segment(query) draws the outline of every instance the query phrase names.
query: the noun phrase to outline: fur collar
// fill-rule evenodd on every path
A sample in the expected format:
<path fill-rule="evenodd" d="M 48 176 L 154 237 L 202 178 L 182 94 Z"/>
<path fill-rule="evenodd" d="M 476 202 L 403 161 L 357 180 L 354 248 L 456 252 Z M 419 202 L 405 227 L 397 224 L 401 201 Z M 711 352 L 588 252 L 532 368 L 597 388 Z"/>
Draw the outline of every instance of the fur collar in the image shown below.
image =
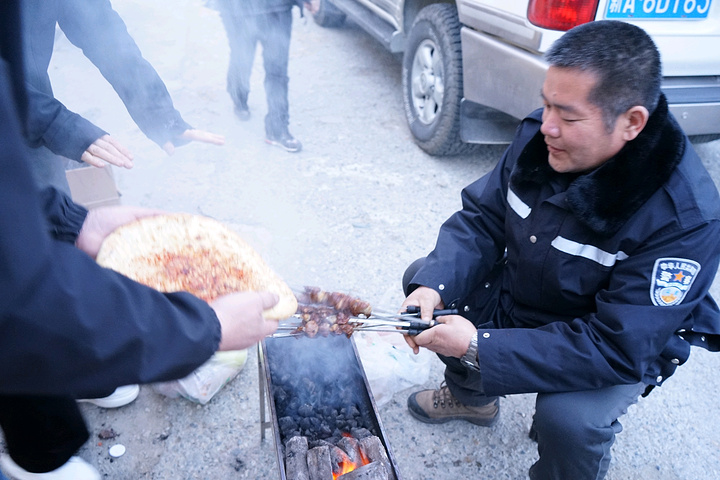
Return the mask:
<path fill-rule="evenodd" d="M 627 221 L 668 179 L 683 156 L 685 148 L 684 134 L 670 114 L 665 96 L 661 95 L 660 101 L 644 129 L 635 140 L 628 142 L 618 154 L 596 169 L 571 181 L 566 194 L 566 200 L 570 209 L 579 221 L 597 234 L 608 236 L 615 234 Z M 527 183 L 540 184 L 566 174 L 559 174 L 553 171 L 547 161 L 547 150 L 542 133 L 538 131 L 521 152 L 511 178 L 511 184 L 520 186 Z"/>

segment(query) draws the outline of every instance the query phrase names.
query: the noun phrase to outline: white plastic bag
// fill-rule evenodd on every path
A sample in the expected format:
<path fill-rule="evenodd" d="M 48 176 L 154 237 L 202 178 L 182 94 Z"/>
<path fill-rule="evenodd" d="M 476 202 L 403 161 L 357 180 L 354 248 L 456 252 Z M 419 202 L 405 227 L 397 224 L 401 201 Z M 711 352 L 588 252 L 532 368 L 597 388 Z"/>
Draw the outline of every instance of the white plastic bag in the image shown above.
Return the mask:
<path fill-rule="evenodd" d="M 431 363 L 436 356 L 428 350 L 422 348 L 417 356 L 415 355 L 400 334 L 392 333 L 380 334 L 376 332 L 357 332 L 353 334 L 358 352 L 375 401 L 378 406 L 386 403 L 392 398 L 393 394 L 416 385 L 423 385 L 429 378 Z"/>
<path fill-rule="evenodd" d="M 199 367 L 185 378 L 168 382 L 157 383 L 153 385 L 155 391 L 171 398 L 183 397 L 189 400 L 203 405 L 209 402 L 214 395 L 226 384 L 232 380 L 243 368 L 247 359 L 247 350 L 235 350 L 237 351 L 216 352 L 206 363 Z"/>

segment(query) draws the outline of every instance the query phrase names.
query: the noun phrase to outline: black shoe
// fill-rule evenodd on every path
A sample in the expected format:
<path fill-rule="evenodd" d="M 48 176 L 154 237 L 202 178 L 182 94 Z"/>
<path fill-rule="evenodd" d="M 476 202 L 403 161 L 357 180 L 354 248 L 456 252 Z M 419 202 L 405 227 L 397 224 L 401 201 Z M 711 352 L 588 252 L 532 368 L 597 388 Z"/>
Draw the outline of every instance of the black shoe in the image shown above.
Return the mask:
<path fill-rule="evenodd" d="M 248 121 L 250 118 L 250 113 L 249 109 L 247 105 L 236 105 L 234 108 L 234 112 L 237 118 L 242 121 Z"/>
<path fill-rule="evenodd" d="M 279 135 L 266 135 L 266 143 L 273 145 L 278 146 L 284 149 L 289 152 L 299 152 L 302 148 L 301 142 L 294 138 L 289 132 L 285 131 Z"/>

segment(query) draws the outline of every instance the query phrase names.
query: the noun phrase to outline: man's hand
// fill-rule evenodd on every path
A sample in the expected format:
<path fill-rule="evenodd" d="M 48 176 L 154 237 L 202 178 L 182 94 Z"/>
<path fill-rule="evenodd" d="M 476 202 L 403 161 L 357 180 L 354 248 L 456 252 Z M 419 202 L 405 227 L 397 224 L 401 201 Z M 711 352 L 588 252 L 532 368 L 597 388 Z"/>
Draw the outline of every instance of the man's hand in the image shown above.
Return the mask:
<path fill-rule="evenodd" d="M 461 358 L 467 351 L 470 342 L 473 336 L 477 333 L 477 329 L 470 321 L 459 315 L 450 315 L 436 318 L 441 323 L 424 331 L 420 334 L 414 337 L 405 337 L 412 338 L 417 347 L 423 347 L 440 354 L 450 357 Z"/>
<path fill-rule="evenodd" d="M 81 156 L 80 160 L 93 166 L 98 167 L 103 167 L 107 164 L 111 164 L 119 167 L 123 167 L 129 169 L 133 167 L 133 157 L 129 150 L 108 134 L 107 134 L 94 141 Z"/>
<path fill-rule="evenodd" d="M 93 258 L 96 258 L 103 240 L 118 227 L 144 217 L 165 213 L 164 211 L 127 206 L 113 206 L 109 207 L 102 207 L 90 210 L 83 224 L 76 241 L 76 246 Z"/>
<path fill-rule="evenodd" d="M 208 143 L 216 145 L 224 145 L 225 141 L 225 137 L 221 135 L 195 129 L 187 129 L 180 136 L 183 140 L 194 141 L 198 141 L 204 143 Z M 175 146 L 172 142 L 168 141 L 162 148 L 168 155 L 172 155 L 175 150 Z"/>
<path fill-rule="evenodd" d="M 222 334 L 219 350 L 236 350 L 248 348 L 261 340 L 266 336 L 275 332 L 278 326 L 278 320 L 271 320 L 263 318 L 263 311 L 273 307 L 278 303 L 279 299 L 277 295 L 267 292 L 241 292 L 222 296 L 210 303 L 220 321 Z"/>
<path fill-rule="evenodd" d="M 444 304 L 438 292 L 428 287 L 421 286 L 412 292 L 406 299 L 400 308 L 400 312 L 404 312 L 408 306 L 419 306 L 421 311 L 421 318 L 425 321 L 430 321 L 433 317 L 433 310 L 441 308 L 444 308 Z M 419 347 L 412 336 L 405 335 L 404 338 L 406 342 L 413 350 L 415 354 L 419 354 Z"/>

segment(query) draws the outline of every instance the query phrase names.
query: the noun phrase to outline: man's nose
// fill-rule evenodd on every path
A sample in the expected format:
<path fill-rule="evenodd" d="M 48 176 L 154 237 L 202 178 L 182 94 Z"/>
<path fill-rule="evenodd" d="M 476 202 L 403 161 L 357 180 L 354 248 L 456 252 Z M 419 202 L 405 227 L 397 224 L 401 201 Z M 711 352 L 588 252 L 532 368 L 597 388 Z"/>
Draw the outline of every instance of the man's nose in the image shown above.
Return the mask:
<path fill-rule="evenodd" d="M 556 138 L 560 136 L 560 130 L 558 124 L 556 120 L 552 114 L 547 114 L 543 116 L 543 121 L 541 127 L 541 131 L 544 135 Z"/>

